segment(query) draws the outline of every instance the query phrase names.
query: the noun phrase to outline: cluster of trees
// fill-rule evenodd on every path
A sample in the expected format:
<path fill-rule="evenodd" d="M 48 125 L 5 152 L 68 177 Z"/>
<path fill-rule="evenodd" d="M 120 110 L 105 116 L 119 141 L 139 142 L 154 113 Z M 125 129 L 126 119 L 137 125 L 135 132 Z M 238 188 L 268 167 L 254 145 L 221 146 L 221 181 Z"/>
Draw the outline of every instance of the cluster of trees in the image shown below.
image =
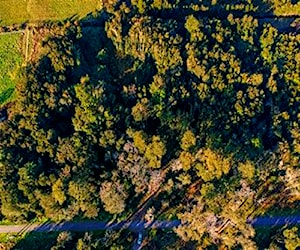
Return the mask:
<path fill-rule="evenodd" d="M 0 179 L 1 217 L 16 221 L 47 217 L 54 221 L 89 218 L 93 219 L 126 218 L 144 198 L 160 190 L 153 208 L 154 216 L 160 212 L 167 218 L 172 213 L 184 223 L 175 230 L 177 244 L 192 244 L 200 248 L 219 246 L 232 248 L 257 249 L 261 243 L 255 241 L 255 230 L 247 221 L 275 206 L 298 207 L 300 199 L 299 175 L 300 149 L 300 35 L 295 33 L 279 33 L 277 29 L 269 24 L 261 25 L 248 13 L 259 5 L 258 1 L 203 1 L 123 1 L 111 1 L 104 2 L 104 9 L 100 14 L 99 26 L 92 28 L 81 26 L 80 22 L 68 22 L 50 25 L 47 35 L 41 42 L 40 55 L 27 69 L 17 87 L 17 100 L 9 110 L 9 119 L 0 123 Z M 297 227 L 280 233 L 288 249 L 296 249 Z M 219 10 L 227 9 L 228 13 L 225 18 L 211 18 L 208 14 L 201 17 L 200 13 Z M 96 245 L 109 244 L 118 249 L 114 244 L 121 234 L 115 233 Z M 57 249 L 73 238 L 67 234 L 61 234 L 57 240 Z M 77 249 L 86 249 L 83 245 L 93 241 L 88 235 L 78 240 Z M 268 241 L 272 246 L 283 247 L 276 241 Z"/>

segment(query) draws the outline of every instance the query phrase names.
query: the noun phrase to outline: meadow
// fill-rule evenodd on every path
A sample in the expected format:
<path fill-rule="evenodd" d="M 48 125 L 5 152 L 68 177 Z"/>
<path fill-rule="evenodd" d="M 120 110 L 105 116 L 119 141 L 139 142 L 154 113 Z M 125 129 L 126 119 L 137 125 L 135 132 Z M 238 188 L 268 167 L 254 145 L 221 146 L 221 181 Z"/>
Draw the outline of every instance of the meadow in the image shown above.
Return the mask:
<path fill-rule="evenodd" d="M 101 2 L 96 0 L 16 0 L 0 0 L 0 25 L 5 26 L 14 24 L 18 24 L 26 22 L 31 22 L 49 20 L 61 20 L 76 15 L 79 17 L 83 17 L 87 14 L 97 10 L 101 8 Z M 23 58 L 20 47 L 21 34 L 0 34 L 0 73 L 1 71 L 0 80 L 0 106 L 1 106 L 13 99 L 14 93 L 14 89 L 18 70 L 21 66 Z"/>
<path fill-rule="evenodd" d="M 61 20 L 69 17 L 75 15 L 82 17 L 89 13 L 101 8 L 101 1 L 93 0 L 31 0 L 0 0 L 0 25 L 10 25 L 16 23 L 21 23 L 29 21 L 29 22 L 49 20 Z"/>
<path fill-rule="evenodd" d="M 13 99 L 14 94 L 14 90 L 19 71 L 22 65 L 23 57 L 21 51 L 22 33 L 17 34 L 0 34 L 0 73 L 1 71 L 0 78 L 0 106 L 1 106 Z"/>

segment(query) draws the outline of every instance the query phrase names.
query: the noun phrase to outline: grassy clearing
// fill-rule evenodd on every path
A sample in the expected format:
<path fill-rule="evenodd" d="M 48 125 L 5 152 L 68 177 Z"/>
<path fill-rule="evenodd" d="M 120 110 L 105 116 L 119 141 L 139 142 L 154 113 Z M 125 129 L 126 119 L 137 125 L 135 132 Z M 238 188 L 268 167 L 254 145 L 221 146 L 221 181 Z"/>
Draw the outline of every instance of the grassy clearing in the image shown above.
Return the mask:
<path fill-rule="evenodd" d="M 0 0 L 0 25 L 9 25 L 13 23 L 21 23 L 29 19 L 30 16 L 27 12 L 27 0 Z"/>
<path fill-rule="evenodd" d="M 18 73 L 22 65 L 23 59 L 20 49 L 20 45 L 22 38 L 23 34 L 6 34 L 4 35 L 0 35 L 0 106 L 1 106 L 13 99 L 14 95 L 15 84 L 18 76 Z"/>
<path fill-rule="evenodd" d="M 51 20 L 61 20 L 74 15 L 79 15 L 77 16 L 82 17 L 89 13 L 101 8 L 101 1 L 97 0 L 35 0 L 0 0 L 0 25 L 10 25 L 14 23 L 20 23 L 28 21 Z"/>

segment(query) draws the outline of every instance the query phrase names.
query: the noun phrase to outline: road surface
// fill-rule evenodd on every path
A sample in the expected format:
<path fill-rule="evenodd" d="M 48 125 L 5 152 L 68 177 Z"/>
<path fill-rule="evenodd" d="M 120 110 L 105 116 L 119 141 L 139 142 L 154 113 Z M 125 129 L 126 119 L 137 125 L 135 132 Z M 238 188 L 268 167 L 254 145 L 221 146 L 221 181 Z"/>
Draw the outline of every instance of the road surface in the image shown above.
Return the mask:
<path fill-rule="evenodd" d="M 172 221 L 156 221 L 150 224 L 146 222 L 139 221 L 135 221 L 129 222 L 125 221 L 117 223 L 107 223 L 100 221 L 93 221 L 71 222 L 64 222 L 56 224 L 54 223 L 34 224 L 12 225 L 0 225 L 0 233 L 9 233 L 32 232 L 32 231 L 39 232 L 64 231 L 88 231 L 109 230 L 128 229 L 132 231 L 136 231 L 138 232 L 150 228 L 171 229 L 181 224 L 179 220 L 174 220 Z"/>
<path fill-rule="evenodd" d="M 117 223 L 108 223 L 100 221 L 93 221 L 71 222 L 64 222 L 56 224 L 54 223 L 34 224 L 14 225 L 0 225 L 0 233 L 10 233 L 33 232 L 31 231 L 40 232 L 63 231 L 87 231 L 110 230 L 127 229 L 138 232 L 152 228 L 161 229 L 171 229 L 180 225 L 180 220 L 173 220 L 171 221 L 155 221 L 151 223 L 140 221 L 124 221 Z M 260 217 L 258 217 L 253 220 L 247 222 L 255 226 L 273 226 L 294 225 L 300 224 L 300 213 L 299 215 L 289 216 Z"/>
<path fill-rule="evenodd" d="M 296 215 L 290 216 L 277 216 L 271 217 L 267 216 L 263 217 L 264 216 L 258 217 L 256 218 L 251 221 L 249 221 L 254 227 L 259 226 L 275 226 L 294 225 L 299 225 L 300 223 L 300 214 Z"/>

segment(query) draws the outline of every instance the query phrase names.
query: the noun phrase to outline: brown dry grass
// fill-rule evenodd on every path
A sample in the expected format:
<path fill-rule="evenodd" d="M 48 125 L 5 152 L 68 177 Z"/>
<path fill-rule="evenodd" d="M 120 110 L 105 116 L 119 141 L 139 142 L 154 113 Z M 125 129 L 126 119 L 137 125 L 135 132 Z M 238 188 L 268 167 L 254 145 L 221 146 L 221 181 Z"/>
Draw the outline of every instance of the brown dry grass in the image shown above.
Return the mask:
<path fill-rule="evenodd" d="M 101 1 L 97 0 L 32 0 L 0 0 L 0 25 L 10 25 L 16 23 L 20 23 L 28 21 L 55 20 L 61 20 L 69 17 L 75 15 L 82 17 L 91 12 L 101 9 Z"/>

